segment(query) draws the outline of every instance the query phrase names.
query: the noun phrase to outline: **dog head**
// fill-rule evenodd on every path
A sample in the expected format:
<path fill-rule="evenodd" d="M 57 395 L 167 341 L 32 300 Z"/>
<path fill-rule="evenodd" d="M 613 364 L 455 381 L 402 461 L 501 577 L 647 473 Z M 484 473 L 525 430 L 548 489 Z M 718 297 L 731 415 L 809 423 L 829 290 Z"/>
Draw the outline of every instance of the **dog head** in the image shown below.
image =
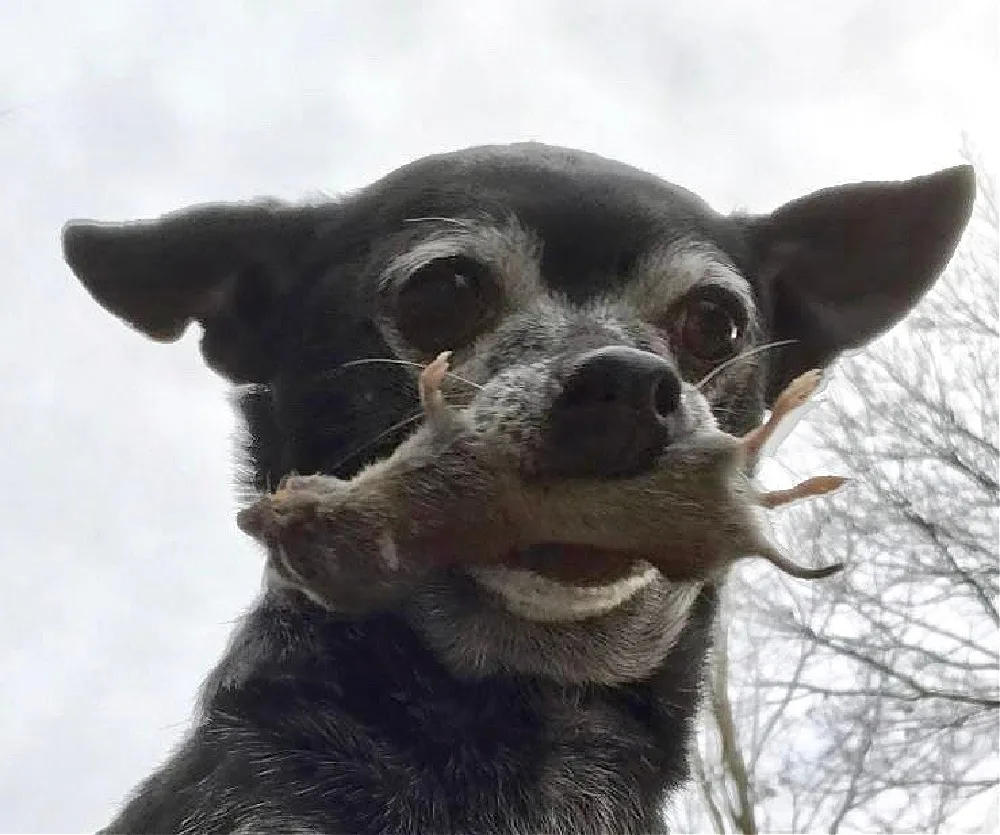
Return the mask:
<path fill-rule="evenodd" d="M 208 365 L 241 387 L 237 398 L 247 422 L 251 488 L 262 492 L 290 471 L 348 476 L 392 450 L 413 430 L 419 413 L 414 370 L 443 350 L 454 351 L 448 396 L 460 403 L 483 385 L 501 392 L 481 419 L 501 422 L 527 476 L 538 479 L 625 478 L 650 467 L 660 451 L 710 413 L 724 430 L 740 435 L 758 423 L 766 404 L 796 375 L 864 344 L 901 319 L 928 289 L 949 259 L 971 212 L 975 179 L 968 165 L 905 181 L 840 186 L 814 193 L 760 216 L 718 214 L 692 193 L 643 172 L 587 153 L 528 144 L 474 149 L 417 160 L 348 198 L 315 205 L 265 203 L 195 207 L 151 221 L 117 224 L 74 221 L 63 230 L 65 258 L 97 302 L 154 340 L 175 341 L 193 321 L 203 327 L 202 350 Z M 564 582 L 565 553 L 546 547 L 519 555 L 521 570 Z M 601 606 L 620 604 L 648 572 L 644 568 L 621 579 Z M 574 577 L 577 587 L 604 582 L 610 565 L 597 564 L 593 577 Z M 727 362 L 694 399 L 682 393 Z"/>

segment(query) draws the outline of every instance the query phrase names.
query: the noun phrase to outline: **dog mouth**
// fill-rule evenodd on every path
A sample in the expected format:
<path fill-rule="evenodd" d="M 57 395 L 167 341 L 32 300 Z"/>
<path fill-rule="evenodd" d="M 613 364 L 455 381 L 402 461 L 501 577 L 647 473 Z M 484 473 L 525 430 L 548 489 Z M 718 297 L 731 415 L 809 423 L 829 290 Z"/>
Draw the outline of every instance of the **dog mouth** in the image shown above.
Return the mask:
<path fill-rule="evenodd" d="M 437 569 L 462 565 L 537 603 L 541 585 L 549 597 L 565 599 L 565 589 L 575 590 L 568 609 L 594 611 L 592 595 L 605 593 L 604 603 L 660 574 L 672 581 L 709 581 L 739 558 L 759 555 L 792 576 L 814 580 L 839 570 L 839 564 L 811 570 L 794 564 L 775 547 L 760 517 L 764 508 L 836 489 L 844 479 L 826 476 L 808 480 L 789 490 L 757 493 L 746 468 L 783 415 L 812 395 L 820 379 L 818 371 L 800 376 L 779 397 L 766 424 L 739 439 L 714 428 L 692 433 L 662 451 L 653 469 L 628 479 L 581 478 L 525 480 L 509 444 L 497 444 L 491 434 L 445 402 L 439 386 L 448 368 L 445 353 L 423 370 L 419 383 L 427 421 L 389 456 L 347 482 L 321 475 L 289 478 L 274 495 L 241 512 L 240 528 L 277 549 L 288 570 L 320 598 L 342 596 L 345 578 L 364 578 L 403 588 Z"/>
<path fill-rule="evenodd" d="M 568 543 L 546 543 L 515 550 L 507 554 L 502 563 L 505 567 L 528 571 L 559 583 L 578 586 L 601 586 L 618 581 L 636 572 L 639 566 L 648 561 L 644 555 L 582 544 Z"/>

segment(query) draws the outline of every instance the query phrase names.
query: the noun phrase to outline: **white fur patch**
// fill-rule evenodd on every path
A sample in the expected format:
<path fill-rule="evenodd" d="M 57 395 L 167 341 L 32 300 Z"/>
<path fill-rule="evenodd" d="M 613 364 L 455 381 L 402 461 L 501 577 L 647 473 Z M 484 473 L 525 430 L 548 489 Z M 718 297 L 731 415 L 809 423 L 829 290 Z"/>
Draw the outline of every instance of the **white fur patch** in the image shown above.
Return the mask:
<path fill-rule="evenodd" d="M 323 598 L 312 591 L 297 572 L 289 564 L 284 547 L 278 546 L 272 558 L 268 560 L 265 571 L 265 587 L 294 589 L 300 592 L 317 605 L 329 609 L 329 605 Z M 272 561 L 277 560 L 279 565 Z"/>
<path fill-rule="evenodd" d="M 517 616 L 534 621 L 569 621 L 586 619 L 606 614 L 624 603 L 655 580 L 659 573 L 653 566 L 639 567 L 633 574 L 609 584 L 592 586 L 575 586 L 556 581 L 527 570 L 496 567 L 476 567 L 470 571 L 476 581 L 501 597 L 507 609 Z"/>

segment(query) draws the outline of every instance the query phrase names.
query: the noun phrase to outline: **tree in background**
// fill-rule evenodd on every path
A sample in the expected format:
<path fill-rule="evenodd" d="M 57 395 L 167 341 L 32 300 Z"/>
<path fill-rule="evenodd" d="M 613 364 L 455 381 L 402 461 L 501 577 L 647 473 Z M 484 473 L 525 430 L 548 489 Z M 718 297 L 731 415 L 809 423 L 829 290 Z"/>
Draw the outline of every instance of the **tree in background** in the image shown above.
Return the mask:
<path fill-rule="evenodd" d="M 788 552 L 818 564 L 844 559 L 848 569 L 837 577 L 809 584 L 781 577 L 765 566 L 745 565 L 731 579 L 711 675 L 703 729 L 693 754 L 695 785 L 675 810 L 676 829 L 705 832 L 996 831 L 1000 787 L 998 746 L 1000 627 L 998 588 L 998 339 L 998 233 L 995 178 L 977 163 L 979 194 L 971 227 L 947 273 L 911 318 L 862 354 L 839 363 L 834 393 L 816 406 L 799 434 L 826 471 L 850 474 L 853 483 L 834 497 L 789 509 L 780 528 Z M 778 459 L 793 476 L 806 476 L 787 466 L 795 450 Z"/>

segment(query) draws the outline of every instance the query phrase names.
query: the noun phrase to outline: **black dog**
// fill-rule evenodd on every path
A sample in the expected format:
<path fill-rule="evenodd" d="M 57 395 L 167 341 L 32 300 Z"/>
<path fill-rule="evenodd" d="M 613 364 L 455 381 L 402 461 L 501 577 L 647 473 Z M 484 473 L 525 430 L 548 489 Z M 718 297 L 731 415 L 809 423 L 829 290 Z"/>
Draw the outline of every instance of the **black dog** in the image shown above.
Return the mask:
<path fill-rule="evenodd" d="M 502 408 L 535 478 L 604 478 L 610 489 L 647 470 L 684 427 L 680 388 L 755 345 L 784 340 L 795 342 L 729 365 L 703 392 L 722 429 L 740 435 L 758 424 L 768 403 L 795 375 L 865 343 L 905 316 L 949 260 L 972 209 L 974 174 L 965 166 L 904 182 L 859 184 L 820 191 L 763 216 L 720 216 L 689 192 L 632 168 L 584 153 L 531 144 L 473 149 L 416 161 L 347 199 L 319 205 L 258 204 L 197 207 L 153 221 L 119 225 L 73 222 L 63 231 L 66 260 L 99 303 L 154 340 L 173 341 L 195 320 L 205 328 L 202 349 L 208 365 L 235 383 L 246 426 L 251 492 L 266 492 L 290 472 L 352 475 L 397 447 L 419 421 L 414 368 L 401 359 L 418 365 L 451 348 L 455 373 L 476 385 L 537 368 L 532 386 L 510 389 Z M 454 565 L 432 573 L 397 600 L 359 594 L 351 611 L 329 611 L 269 566 L 269 586 L 205 686 L 197 726 L 165 766 L 140 786 L 108 832 L 433 832 L 588 833 L 658 831 L 667 794 L 686 778 L 686 751 L 715 613 L 717 582 L 671 582 L 641 562 L 614 570 L 615 560 L 593 560 L 590 577 L 567 573 L 568 552 L 552 544 L 511 555 L 509 565 L 472 573 Z"/>

